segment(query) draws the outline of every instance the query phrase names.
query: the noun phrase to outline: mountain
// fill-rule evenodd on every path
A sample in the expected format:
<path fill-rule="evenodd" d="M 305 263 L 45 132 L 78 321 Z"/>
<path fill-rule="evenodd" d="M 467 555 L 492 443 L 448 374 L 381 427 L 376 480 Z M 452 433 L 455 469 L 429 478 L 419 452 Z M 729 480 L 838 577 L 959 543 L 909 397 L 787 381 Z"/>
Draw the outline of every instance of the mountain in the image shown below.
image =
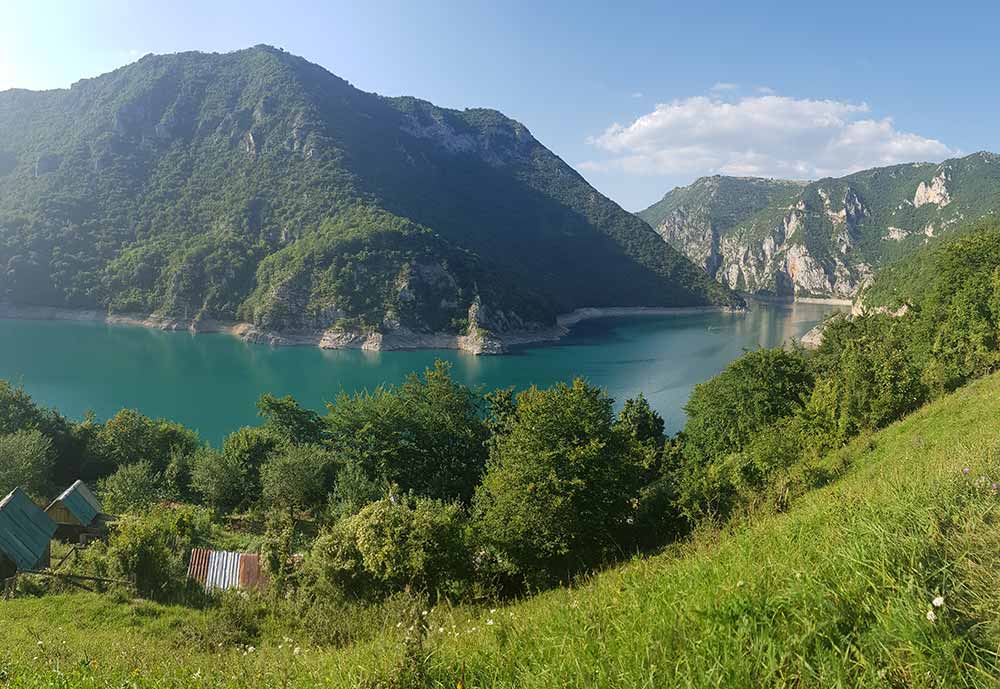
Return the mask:
<path fill-rule="evenodd" d="M 74 83 L 70 89 L 39 92 L 12 90 L 0 93 L 0 302 L 17 306 L 49 306 L 157 316 L 162 322 L 206 328 L 214 321 L 246 321 L 248 337 L 322 336 L 327 346 L 394 346 L 438 334 L 472 337 L 475 349 L 491 334 L 531 331 L 554 325 L 556 314 L 587 306 L 740 306 L 740 298 L 712 281 L 641 221 L 599 193 L 520 124 L 491 109 L 448 110 L 414 98 L 388 98 L 362 91 L 318 66 L 267 45 L 226 54 L 186 53 L 145 58 L 108 74 Z"/>
<path fill-rule="evenodd" d="M 692 259 L 722 284 L 739 291 L 778 298 L 828 298 L 851 299 L 870 280 L 874 271 L 907 255 L 932 240 L 1000 209 L 1000 156 L 983 152 L 937 164 L 919 163 L 876 168 L 843 177 L 807 182 L 717 176 L 700 178 L 691 185 L 671 190 L 661 201 L 639 213 L 671 245 Z"/>

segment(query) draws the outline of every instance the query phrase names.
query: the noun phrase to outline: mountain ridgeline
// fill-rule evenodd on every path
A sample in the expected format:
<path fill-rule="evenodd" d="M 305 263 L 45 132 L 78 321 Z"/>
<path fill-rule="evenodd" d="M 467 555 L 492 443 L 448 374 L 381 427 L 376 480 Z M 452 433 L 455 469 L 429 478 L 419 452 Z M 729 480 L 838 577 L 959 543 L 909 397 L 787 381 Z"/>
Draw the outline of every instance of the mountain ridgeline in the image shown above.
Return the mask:
<path fill-rule="evenodd" d="M 739 291 L 767 297 L 852 299 L 871 279 L 875 271 L 964 226 L 994 214 L 1000 207 L 1000 156 L 983 152 L 937 164 L 917 163 L 870 169 L 840 178 L 809 182 L 718 176 L 699 178 L 692 185 L 671 190 L 661 201 L 639 213 L 670 245 L 684 253 L 723 285 Z"/>
<path fill-rule="evenodd" d="M 392 348 L 443 334 L 476 351 L 498 347 L 497 334 L 534 332 L 554 326 L 556 314 L 588 306 L 741 306 L 741 298 L 717 284 L 637 218 L 603 196 L 517 122 L 489 109 L 446 110 L 412 97 L 388 98 L 361 91 L 324 69 L 278 49 L 262 46 L 227 54 L 189 53 L 153 56 L 64 90 L 0 92 L 0 302 L 10 307 L 58 307 L 155 316 L 177 327 L 212 328 L 212 323 L 243 321 L 247 338 L 315 337 L 324 345 Z"/>

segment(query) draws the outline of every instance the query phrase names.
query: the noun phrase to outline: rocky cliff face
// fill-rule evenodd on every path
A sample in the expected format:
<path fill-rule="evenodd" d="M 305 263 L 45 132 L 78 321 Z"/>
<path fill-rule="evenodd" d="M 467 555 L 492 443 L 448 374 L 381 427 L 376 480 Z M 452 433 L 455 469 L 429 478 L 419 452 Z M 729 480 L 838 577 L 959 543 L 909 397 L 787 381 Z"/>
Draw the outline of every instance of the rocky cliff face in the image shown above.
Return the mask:
<path fill-rule="evenodd" d="M 693 185 L 671 191 L 658 203 L 639 214 L 667 241 L 727 287 L 764 297 L 852 299 L 877 268 L 919 248 L 931 238 L 962 223 L 996 211 L 1000 203 L 1000 157 L 984 152 L 938 164 L 914 164 L 872 169 L 837 179 L 827 179 L 805 184 L 773 180 L 717 177 L 699 179 Z"/>

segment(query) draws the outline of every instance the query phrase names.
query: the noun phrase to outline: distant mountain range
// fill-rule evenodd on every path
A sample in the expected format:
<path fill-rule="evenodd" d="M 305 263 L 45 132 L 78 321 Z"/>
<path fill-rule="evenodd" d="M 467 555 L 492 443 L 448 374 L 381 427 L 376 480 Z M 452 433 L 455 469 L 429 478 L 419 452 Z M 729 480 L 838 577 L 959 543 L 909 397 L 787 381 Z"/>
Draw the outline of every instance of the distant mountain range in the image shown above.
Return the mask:
<path fill-rule="evenodd" d="M 12 90 L 0 93 L 0 303 L 155 315 L 161 323 L 206 328 L 212 322 L 245 321 L 245 336 L 276 340 L 297 335 L 324 337 L 328 346 L 389 346 L 437 334 L 471 338 L 469 348 L 483 350 L 491 336 L 554 326 L 556 315 L 582 307 L 742 305 L 741 298 L 714 281 L 639 219 L 602 195 L 532 136 L 525 126 L 491 109 L 447 110 L 411 97 L 389 98 L 361 91 L 320 67 L 275 48 L 260 46 L 228 54 L 188 53 L 147 57 L 108 74 L 75 83 L 70 89 L 39 92 Z"/>
<path fill-rule="evenodd" d="M 684 253 L 723 285 L 739 291 L 767 297 L 852 299 L 880 267 L 888 265 L 932 241 L 1000 210 L 1000 156 L 983 152 L 937 164 L 919 163 L 875 168 L 839 178 L 810 182 L 718 176 L 700 178 L 690 185 L 669 191 L 662 200 L 639 213 L 671 246 Z"/>

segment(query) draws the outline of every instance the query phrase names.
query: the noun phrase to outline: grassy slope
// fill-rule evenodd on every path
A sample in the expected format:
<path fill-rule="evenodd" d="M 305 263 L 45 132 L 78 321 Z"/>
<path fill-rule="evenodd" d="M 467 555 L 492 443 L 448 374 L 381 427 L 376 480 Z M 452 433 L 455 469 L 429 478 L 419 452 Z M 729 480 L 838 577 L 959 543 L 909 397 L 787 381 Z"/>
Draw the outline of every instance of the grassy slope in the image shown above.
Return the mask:
<path fill-rule="evenodd" d="M 847 467 L 841 479 L 800 499 L 789 513 L 761 518 L 735 532 L 696 541 L 673 552 L 635 562 L 599 576 L 580 589 L 553 591 L 491 614 L 466 608 L 431 611 L 426 664 L 428 686 L 454 687 L 462 674 L 465 687 L 831 687 L 844 686 L 907 687 L 998 686 L 996 656 L 1000 635 L 1000 499 L 980 475 L 1000 476 L 1000 443 L 994 423 L 1000 413 L 1000 373 L 970 385 L 867 440 L 863 439 L 829 459 L 832 468 Z M 51 671 L 57 661 L 72 686 L 116 686 L 137 668 L 151 687 L 178 682 L 193 686 L 274 684 L 288 678 L 290 685 L 356 686 L 373 673 L 392 678 L 404 651 L 390 619 L 378 640 L 339 651 L 312 650 L 296 657 L 277 640 L 247 657 L 234 650 L 211 654 L 183 650 L 186 630 L 197 624 L 198 613 L 148 604 L 117 604 L 91 596 L 76 595 L 0 603 L 0 685 L 6 672 L 13 686 L 45 686 L 62 680 Z M 946 598 L 933 623 L 925 617 L 936 594 Z M 82 666 L 84 657 L 95 657 L 96 668 Z M 40 648 L 28 625 L 44 640 Z"/>

